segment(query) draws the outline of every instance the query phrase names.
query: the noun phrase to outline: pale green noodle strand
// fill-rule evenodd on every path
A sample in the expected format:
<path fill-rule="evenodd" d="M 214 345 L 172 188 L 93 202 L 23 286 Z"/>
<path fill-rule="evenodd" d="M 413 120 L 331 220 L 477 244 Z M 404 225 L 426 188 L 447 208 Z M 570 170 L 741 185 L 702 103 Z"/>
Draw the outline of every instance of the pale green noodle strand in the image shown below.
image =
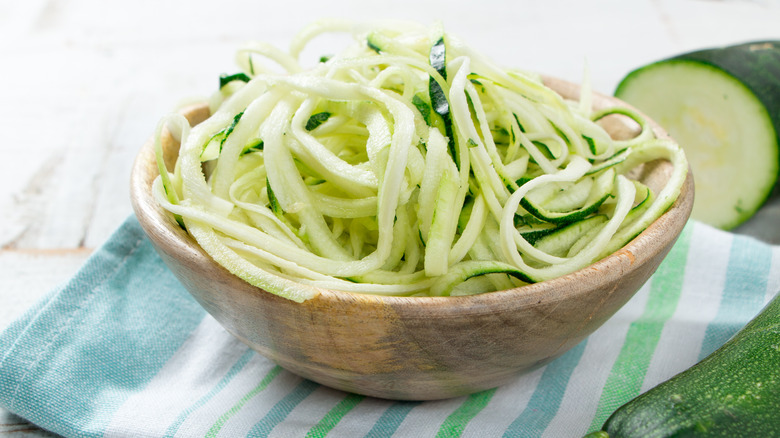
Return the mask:
<path fill-rule="evenodd" d="M 249 283 L 286 298 L 300 302 L 317 296 L 324 289 L 380 295 L 431 296 L 478 294 L 550 279 L 581 269 L 625 245 L 672 205 L 688 173 L 685 157 L 676 143 L 657 139 L 642 116 L 627 107 L 592 111 L 589 83 L 582 88 L 579 102 L 569 102 L 545 85 L 536 74 L 499 67 L 438 25 L 430 26 L 398 22 L 358 23 L 320 20 L 295 37 L 287 51 L 259 42 L 243 46 L 237 53 L 238 74 L 221 77 L 221 85 L 209 101 L 211 116 L 193 128 L 179 115 L 167 116 L 158 125 L 155 151 L 161 175 L 153 185 L 154 197 L 215 261 Z M 306 67 L 300 57 L 317 37 L 335 33 L 351 35 L 354 42 Z M 659 159 L 671 162 L 670 180 L 656 191 L 628 178 L 641 165 Z M 621 117 L 639 129 L 637 137 L 613 140 L 600 122 L 607 117 Z M 166 127 L 182 143 L 174 170 L 164 167 L 161 137 Z"/>

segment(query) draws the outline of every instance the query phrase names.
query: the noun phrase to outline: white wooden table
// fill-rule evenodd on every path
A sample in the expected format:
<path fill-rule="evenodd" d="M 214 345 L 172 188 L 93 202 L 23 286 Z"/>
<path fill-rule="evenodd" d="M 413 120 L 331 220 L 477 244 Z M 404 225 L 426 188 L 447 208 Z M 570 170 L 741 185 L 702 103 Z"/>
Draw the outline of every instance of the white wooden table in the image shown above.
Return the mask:
<path fill-rule="evenodd" d="M 153 130 L 158 119 L 186 99 L 208 95 L 215 89 L 219 73 L 234 72 L 233 53 L 242 42 L 262 39 L 284 48 L 297 30 L 315 19 L 336 16 L 361 20 L 381 18 L 410 19 L 426 23 L 442 21 L 446 28 L 505 65 L 539 71 L 578 82 L 587 59 L 595 90 L 610 94 L 620 79 L 634 67 L 686 50 L 759 39 L 780 39 L 780 0 L 733 1 L 675 0 L 495 0 L 434 2 L 399 0 L 370 4 L 356 0 L 251 2 L 157 1 L 108 2 L 95 0 L 49 1 L 0 2 L 0 255 L 0 331 L 48 291 L 70 277 L 87 258 L 131 212 L 128 196 L 129 169 L 137 150 Z M 780 203 L 777 198 L 751 224 L 738 230 L 780 244 Z M 0 437 L 49 436 L 45 432 L 0 408 Z"/>

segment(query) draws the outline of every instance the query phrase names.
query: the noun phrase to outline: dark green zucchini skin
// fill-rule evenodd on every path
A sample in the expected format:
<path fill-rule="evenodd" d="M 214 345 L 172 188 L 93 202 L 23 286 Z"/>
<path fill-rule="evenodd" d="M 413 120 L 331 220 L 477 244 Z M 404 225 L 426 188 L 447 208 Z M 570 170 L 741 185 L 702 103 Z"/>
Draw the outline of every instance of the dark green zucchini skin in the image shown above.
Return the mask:
<path fill-rule="evenodd" d="M 755 318 L 720 348 L 697 364 L 622 406 L 611 415 L 602 427 L 602 431 L 589 435 L 593 437 L 631 438 L 676 437 L 780 437 L 780 294 L 778 294 Z"/>
<path fill-rule="evenodd" d="M 721 70 L 743 83 L 756 96 L 766 109 L 773 125 L 778 142 L 780 145 L 780 40 L 766 40 L 749 42 L 723 47 L 704 49 L 681 54 L 656 62 L 660 63 L 681 60 L 706 64 Z M 630 81 L 631 74 L 641 70 L 640 68 L 631 73 L 621 81 L 614 94 L 619 95 L 621 87 Z"/>
<path fill-rule="evenodd" d="M 776 134 L 780 137 L 780 40 L 768 41 L 756 41 L 723 47 L 704 49 L 681 54 L 656 62 L 660 63 L 679 60 L 703 63 L 719 69 L 727 73 L 741 82 L 754 93 L 767 110 L 772 119 Z M 631 73 L 618 85 L 615 95 L 620 94 L 620 88 L 628 81 Z"/>
<path fill-rule="evenodd" d="M 756 96 L 766 109 L 773 125 L 778 142 L 780 145 L 780 40 L 769 40 L 765 41 L 756 41 L 723 47 L 704 49 L 677 55 L 657 63 L 681 60 L 706 64 L 721 70 L 743 83 Z M 621 87 L 629 81 L 630 73 L 618 86 L 615 94 L 619 96 Z"/>
<path fill-rule="evenodd" d="M 705 49 L 678 55 L 670 59 L 693 61 L 708 64 L 724 71 L 741 82 L 755 94 L 765 107 L 772 121 L 780 145 L 780 40 L 776 41 L 756 41 L 718 48 Z"/>

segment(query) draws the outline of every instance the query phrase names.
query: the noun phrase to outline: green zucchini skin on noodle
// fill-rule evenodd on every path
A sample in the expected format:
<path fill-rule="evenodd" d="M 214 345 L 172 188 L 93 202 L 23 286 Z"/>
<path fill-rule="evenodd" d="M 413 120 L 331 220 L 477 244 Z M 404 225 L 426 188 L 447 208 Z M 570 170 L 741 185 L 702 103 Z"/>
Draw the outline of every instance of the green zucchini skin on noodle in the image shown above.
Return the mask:
<path fill-rule="evenodd" d="M 777 295 L 757 316 L 723 346 L 694 366 L 632 400 L 615 411 L 604 424 L 601 431 L 590 434 L 588 438 L 605 437 L 648 438 L 665 437 L 780 437 L 780 295 Z"/>
<path fill-rule="evenodd" d="M 438 26 L 394 25 L 356 29 L 346 22 L 322 21 L 302 30 L 285 53 L 265 43 L 250 43 L 238 51 L 239 73 L 220 76 L 220 86 L 208 101 L 211 117 L 192 127 L 182 115 L 170 114 L 159 123 L 154 149 L 161 175 L 152 188 L 156 201 L 176 217 L 213 260 L 249 283 L 298 303 L 314 297 L 323 289 L 391 296 L 432 296 L 467 295 L 510 289 L 564 275 L 584 267 L 623 246 L 668 209 L 676 199 L 687 176 L 687 162 L 678 144 L 657 136 L 641 114 L 627 107 L 591 108 L 590 87 L 579 103 L 564 98 L 534 74 L 497 67 Z M 317 34 L 346 31 L 355 39 L 352 45 L 310 67 L 299 64 L 298 55 Z M 659 159 L 671 163 L 671 174 L 663 186 L 651 189 L 631 179 L 634 167 Z M 612 113 L 633 119 L 642 128 L 635 137 L 617 140 L 597 120 Z M 166 168 L 160 136 L 165 125 L 180 140 L 179 157 L 173 169 Z M 265 68 L 266 60 L 283 69 L 283 74 Z"/>

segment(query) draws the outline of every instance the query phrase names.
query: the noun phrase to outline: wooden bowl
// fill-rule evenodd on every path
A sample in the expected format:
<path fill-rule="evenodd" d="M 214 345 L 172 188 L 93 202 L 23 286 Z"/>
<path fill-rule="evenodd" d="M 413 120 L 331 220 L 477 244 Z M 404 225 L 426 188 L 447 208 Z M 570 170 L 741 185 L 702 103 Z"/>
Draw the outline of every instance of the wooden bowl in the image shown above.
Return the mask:
<path fill-rule="evenodd" d="M 293 373 L 336 389 L 389 399 L 424 400 L 448 398 L 496 387 L 556 358 L 586 338 L 625 304 L 655 271 L 676 240 L 690 215 L 693 201 L 693 181 L 690 173 L 675 204 L 639 236 L 615 253 L 583 269 L 559 278 L 510 290 L 463 297 L 384 297 L 325 290 L 317 297 L 301 304 L 284 299 L 248 284 L 214 262 L 152 198 L 150 187 L 158 173 L 151 140 L 140 152 L 132 170 L 130 198 L 139 221 L 165 263 L 200 304 L 232 334 L 263 355 Z M 665 162 L 644 171 L 641 179 L 651 185 L 665 182 L 670 166 Z M 546 78 L 546 83 L 567 98 L 578 99 L 579 86 L 559 80 Z M 207 107 L 188 108 L 186 115 L 194 125 L 209 116 Z M 178 143 L 170 136 L 163 142 L 170 168 L 178 152 Z M 594 95 L 595 108 L 625 104 L 610 97 Z M 619 122 L 608 128 L 615 136 L 632 128 Z M 668 136 L 654 124 L 658 136 Z"/>

